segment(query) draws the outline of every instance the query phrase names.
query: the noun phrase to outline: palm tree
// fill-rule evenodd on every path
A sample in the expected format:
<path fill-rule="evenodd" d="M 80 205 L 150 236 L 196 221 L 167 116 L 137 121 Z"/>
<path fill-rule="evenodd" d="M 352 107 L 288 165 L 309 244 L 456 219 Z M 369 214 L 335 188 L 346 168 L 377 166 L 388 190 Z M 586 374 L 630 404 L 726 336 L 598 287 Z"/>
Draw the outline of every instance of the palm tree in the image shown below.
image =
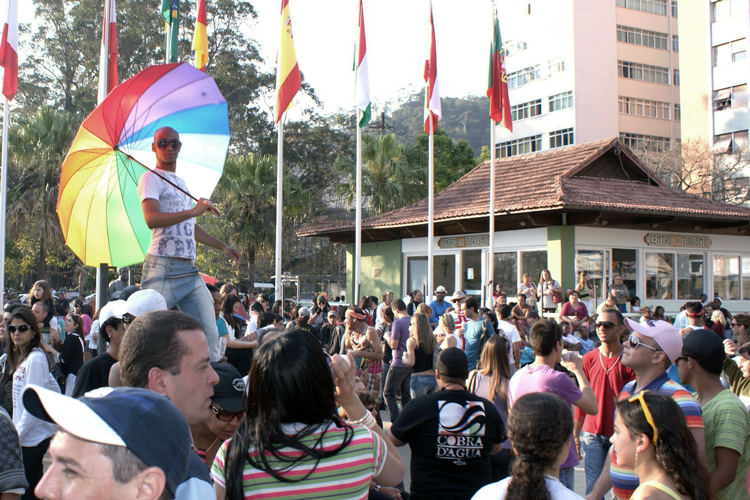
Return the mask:
<path fill-rule="evenodd" d="M 248 267 L 247 269 L 250 289 L 255 280 L 255 262 L 259 254 L 269 253 L 275 241 L 276 191 L 276 170 L 277 161 L 275 156 L 263 156 L 250 153 L 246 155 L 231 157 L 226 162 L 223 175 L 219 183 L 217 193 L 220 197 L 222 206 L 231 231 L 229 241 L 246 252 Z M 301 214 L 310 203 L 310 194 L 303 187 L 298 178 L 289 173 L 285 172 L 283 183 L 283 200 L 285 217 L 293 217 Z"/>
<path fill-rule="evenodd" d="M 9 227 L 9 236 L 13 237 L 21 232 L 39 235 L 39 251 L 36 269 L 37 279 L 44 279 L 45 275 L 49 250 L 62 242 L 62 234 L 56 210 L 60 178 L 60 168 L 69 147 L 75 135 L 80 119 L 74 114 L 64 111 L 43 107 L 32 116 L 22 115 L 10 134 L 9 153 L 15 168 L 9 170 L 9 177 L 8 202 L 7 211 L 13 223 Z"/>
<path fill-rule="evenodd" d="M 362 190 L 363 200 L 367 200 L 376 216 L 415 202 L 425 197 L 427 193 L 426 178 L 426 169 L 421 164 L 419 151 L 415 148 L 399 144 L 394 134 L 376 136 L 362 136 Z M 336 172 L 344 174 L 346 180 L 337 186 L 337 193 L 350 205 L 356 201 L 356 163 L 353 158 L 339 156 L 334 165 Z"/>

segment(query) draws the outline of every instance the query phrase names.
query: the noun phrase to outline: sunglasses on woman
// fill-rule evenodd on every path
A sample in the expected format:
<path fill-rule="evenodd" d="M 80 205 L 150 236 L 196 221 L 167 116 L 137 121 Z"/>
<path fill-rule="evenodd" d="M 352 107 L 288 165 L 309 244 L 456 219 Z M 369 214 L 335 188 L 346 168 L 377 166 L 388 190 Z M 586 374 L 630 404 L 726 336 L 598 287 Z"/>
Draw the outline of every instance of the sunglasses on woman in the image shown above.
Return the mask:
<path fill-rule="evenodd" d="M 212 404 L 210 407 L 213 412 L 218 420 L 226 422 L 232 421 L 235 417 L 236 418 L 241 421 L 244 416 L 245 412 L 244 410 L 237 412 L 230 412 L 216 406 Z"/>
<path fill-rule="evenodd" d="M 24 325 L 19 325 L 18 327 L 11 325 L 7 326 L 6 328 L 9 334 L 13 334 L 17 331 L 20 333 L 24 333 L 28 332 L 31 328 L 29 324 L 22 324 Z"/>
<path fill-rule="evenodd" d="M 658 442 L 658 432 L 655 426 L 653 418 L 649 409 L 644 399 L 644 394 L 649 391 L 641 391 L 638 395 L 630 397 L 627 402 L 633 403 L 631 402 L 639 401 L 645 417 L 647 421 L 653 429 L 653 443 L 655 446 Z"/>

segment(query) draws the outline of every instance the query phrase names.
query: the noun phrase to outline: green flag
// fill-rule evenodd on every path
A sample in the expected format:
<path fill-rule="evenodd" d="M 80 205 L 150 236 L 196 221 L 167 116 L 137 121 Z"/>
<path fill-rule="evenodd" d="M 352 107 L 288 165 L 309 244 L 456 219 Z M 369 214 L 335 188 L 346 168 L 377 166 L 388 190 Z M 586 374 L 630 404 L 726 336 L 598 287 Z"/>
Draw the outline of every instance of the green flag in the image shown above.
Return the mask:
<path fill-rule="evenodd" d="M 162 14 L 165 20 L 165 57 L 166 63 L 171 63 L 178 62 L 178 45 L 179 23 L 179 0 L 162 0 Z"/>

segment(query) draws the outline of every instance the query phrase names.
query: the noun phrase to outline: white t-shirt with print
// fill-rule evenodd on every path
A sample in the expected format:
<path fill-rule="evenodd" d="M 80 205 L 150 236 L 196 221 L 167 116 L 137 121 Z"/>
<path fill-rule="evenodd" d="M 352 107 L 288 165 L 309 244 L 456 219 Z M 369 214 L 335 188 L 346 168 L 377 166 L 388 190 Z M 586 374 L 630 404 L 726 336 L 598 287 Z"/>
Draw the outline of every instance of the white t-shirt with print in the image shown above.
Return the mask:
<path fill-rule="evenodd" d="M 196 259 L 195 230 L 195 219 L 191 218 L 178 224 L 169 227 L 153 228 L 150 245 L 147 253 L 154 256 L 190 259 Z M 139 179 L 138 192 L 141 203 L 147 199 L 153 199 L 159 201 L 159 210 L 163 213 L 173 213 L 190 210 L 194 207 L 193 201 L 186 195 L 152 172 L 147 172 Z M 187 191 L 187 187 L 184 181 L 174 173 L 159 169 L 159 174 Z"/>

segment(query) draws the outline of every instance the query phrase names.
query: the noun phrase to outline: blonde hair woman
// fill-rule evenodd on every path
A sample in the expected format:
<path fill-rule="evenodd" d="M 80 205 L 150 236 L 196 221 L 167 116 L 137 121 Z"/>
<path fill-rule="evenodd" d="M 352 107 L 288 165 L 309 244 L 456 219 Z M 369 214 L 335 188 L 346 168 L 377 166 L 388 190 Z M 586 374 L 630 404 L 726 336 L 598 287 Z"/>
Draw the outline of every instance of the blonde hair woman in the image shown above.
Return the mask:
<path fill-rule="evenodd" d="M 404 365 L 412 367 L 410 390 L 412 399 L 438 391 L 438 387 L 434 368 L 438 350 L 437 342 L 430 326 L 429 316 L 417 312 L 412 318 L 410 330 L 410 336 L 406 344 L 407 349 L 404 353 L 403 358 Z"/>
<path fill-rule="evenodd" d="M 445 334 L 445 338 L 439 347 L 442 350 L 453 347 L 456 347 L 464 351 L 466 343 L 462 333 L 456 333 L 455 328 L 455 323 L 453 317 L 449 314 L 444 314 L 440 319 L 440 328 Z"/>

